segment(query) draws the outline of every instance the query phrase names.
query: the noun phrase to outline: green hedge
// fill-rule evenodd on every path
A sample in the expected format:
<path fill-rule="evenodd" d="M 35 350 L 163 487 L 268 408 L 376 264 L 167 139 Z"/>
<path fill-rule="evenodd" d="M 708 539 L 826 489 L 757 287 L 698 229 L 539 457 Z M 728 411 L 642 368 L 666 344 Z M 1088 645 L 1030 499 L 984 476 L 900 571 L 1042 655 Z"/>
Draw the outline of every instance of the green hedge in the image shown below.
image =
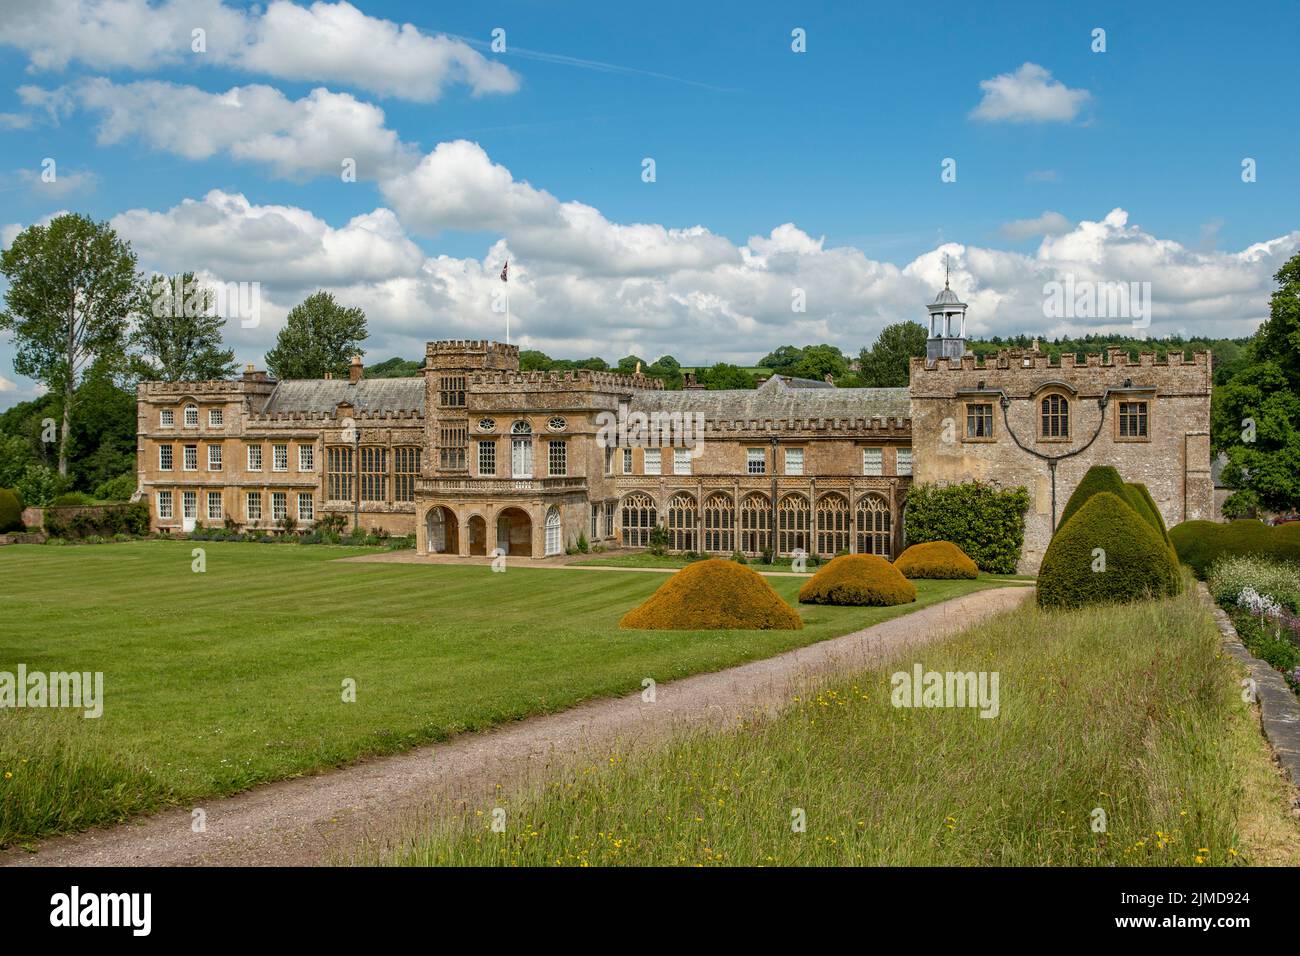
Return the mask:
<path fill-rule="evenodd" d="M 1154 521 L 1154 525 L 1164 539 L 1171 543 L 1167 526 L 1155 501 L 1148 488 L 1143 483 L 1127 483 L 1126 487 L 1132 491 L 1145 505 L 1149 514 Z"/>
<path fill-rule="evenodd" d="M 17 494 L 9 489 L 0 488 L 0 533 L 25 530 L 22 518 L 22 504 Z"/>
<path fill-rule="evenodd" d="M 1089 468 L 1067 501 L 1057 520 L 1057 529 L 1063 527 L 1091 496 L 1104 491 L 1115 495 L 1128 503 L 1137 510 L 1128 488 L 1119 473 L 1114 467 L 1098 465 Z"/>
<path fill-rule="evenodd" d="M 1239 519 L 1226 523 L 1198 520 L 1182 522 L 1170 530 L 1170 537 L 1180 561 L 1190 566 L 1198 578 L 1205 579 L 1212 564 L 1221 556 L 1236 556 L 1255 555 L 1281 561 L 1300 562 L 1300 522 L 1274 527 L 1254 519 Z"/>
<path fill-rule="evenodd" d="M 145 501 L 116 505 L 47 507 L 44 514 L 44 530 L 51 536 L 65 538 L 84 538 L 92 536 L 110 536 L 120 534 L 142 535 L 148 533 L 149 521 L 149 508 Z"/>
<path fill-rule="evenodd" d="M 1099 603 L 1123 603 L 1176 593 L 1181 589 L 1181 574 L 1163 537 L 1126 500 L 1111 492 L 1101 491 L 1089 496 L 1052 538 L 1037 577 L 1037 598 L 1040 606 L 1051 608 L 1072 608 Z"/>
<path fill-rule="evenodd" d="M 1090 467 L 1069 498 L 1057 521 L 1057 528 L 1063 527 L 1067 522 L 1092 495 L 1104 491 L 1115 495 L 1124 501 L 1168 542 L 1168 532 L 1158 507 L 1146 486 L 1139 483 L 1126 483 L 1113 466 L 1099 465 Z"/>
<path fill-rule="evenodd" d="M 947 541 L 956 545 L 985 572 L 1008 574 L 1016 572 L 1024 541 L 1024 516 L 1030 505 L 1029 494 L 1025 488 L 998 489 L 979 481 L 943 486 L 923 483 L 915 485 L 907 492 L 905 515 L 906 545 L 935 541 Z"/>

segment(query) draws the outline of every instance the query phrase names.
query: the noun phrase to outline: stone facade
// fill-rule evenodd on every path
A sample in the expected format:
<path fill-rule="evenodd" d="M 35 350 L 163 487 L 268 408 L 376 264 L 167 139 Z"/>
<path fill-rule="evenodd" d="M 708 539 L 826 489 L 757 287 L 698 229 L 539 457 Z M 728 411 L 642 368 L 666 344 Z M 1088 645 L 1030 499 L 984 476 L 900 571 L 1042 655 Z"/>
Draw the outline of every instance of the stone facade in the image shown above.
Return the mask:
<path fill-rule="evenodd" d="M 1146 482 L 1169 523 L 1213 513 L 1208 440 L 1210 385 L 1209 354 L 1157 363 L 1150 353 L 1131 365 L 1120 349 L 1077 366 L 1072 355 L 1053 365 L 1041 353 L 1006 353 L 979 363 L 951 333 L 965 325 L 945 321 L 936 359 L 913 359 L 910 389 L 839 389 L 825 383 L 773 376 L 753 391 L 664 390 L 654 378 L 589 371 L 520 372 L 518 348 L 487 341 L 431 341 L 420 378 L 367 380 L 358 358 L 346 379 L 277 382 L 250 367 L 238 381 L 140 384 L 138 396 L 139 490 L 150 500 L 153 528 L 180 531 L 222 523 L 245 529 L 311 525 L 325 515 L 342 515 L 348 524 L 416 536 L 418 553 L 554 555 L 579 540 L 645 547 L 655 525 L 667 527 L 672 550 L 757 554 L 866 552 L 892 556 L 901 548 L 903 503 L 911 481 L 954 482 L 975 479 L 1031 491 L 1023 568 L 1036 569 L 1061 506 L 1091 463 L 1115 464 L 1127 480 Z M 966 308 L 947 290 L 951 310 Z"/>
<path fill-rule="evenodd" d="M 1009 351 L 983 361 L 970 354 L 958 360 L 912 361 L 910 375 L 913 441 L 917 443 L 916 481 L 942 484 L 978 480 L 1002 487 L 1025 486 L 1031 496 L 1021 568 L 1036 570 L 1052 534 L 1058 514 L 1089 467 L 1098 464 L 1114 465 L 1126 481 L 1145 483 L 1169 526 L 1190 519 L 1212 519 L 1214 510 L 1209 444 L 1211 369 L 1209 352 L 1197 352 L 1189 364 L 1178 351 L 1159 363 L 1154 352 L 1144 352 L 1134 364 L 1123 349 L 1114 348 L 1079 365 L 1074 354 L 1064 354 L 1056 364 L 1040 351 Z"/>

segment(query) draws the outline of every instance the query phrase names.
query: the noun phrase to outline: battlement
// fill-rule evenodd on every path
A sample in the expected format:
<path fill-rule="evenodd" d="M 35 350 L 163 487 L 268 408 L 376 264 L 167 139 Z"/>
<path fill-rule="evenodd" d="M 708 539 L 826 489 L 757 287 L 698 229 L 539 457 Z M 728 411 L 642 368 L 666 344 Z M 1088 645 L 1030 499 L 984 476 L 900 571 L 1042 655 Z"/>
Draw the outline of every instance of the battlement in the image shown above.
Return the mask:
<path fill-rule="evenodd" d="M 245 394 L 258 394 L 269 392 L 275 385 L 275 381 L 266 379 L 250 382 L 235 378 L 235 380 L 225 380 L 165 382 L 140 382 L 137 386 L 137 396 L 141 399 L 153 399 L 174 398 L 188 396 L 198 397 L 203 396 L 237 396 Z"/>
<path fill-rule="evenodd" d="M 515 371 L 474 373 L 469 380 L 470 386 L 521 386 L 530 388 L 564 390 L 579 386 L 594 390 L 625 391 L 630 389 L 659 390 L 663 388 L 662 380 L 639 374 L 628 375 L 584 369 L 559 371 Z"/>
<path fill-rule="evenodd" d="M 440 340 L 426 343 L 426 355 L 481 354 L 486 354 L 490 353 L 508 357 L 518 358 L 520 350 L 518 346 L 508 345 L 491 340 Z"/>
<path fill-rule="evenodd" d="M 338 420 L 338 416 L 333 412 L 304 411 L 265 414 L 249 413 L 245 418 L 246 426 L 307 422 L 328 423 Z M 358 412 L 354 410 L 346 415 L 357 422 L 375 423 L 390 422 L 417 425 L 423 422 L 424 417 L 421 412 L 410 410 L 383 410 L 371 412 Z"/>
<path fill-rule="evenodd" d="M 921 358 L 911 358 L 910 368 L 912 375 L 954 371 L 993 370 L 1022 370 L 1034 371 L 1051 369 L 1114 368 L 1203 367 L 1208 369 L 1212 354 L 1207 350 L 1194 351 L 1190 362 L 1181 350 L 1172 350 L 1161 360 L 1155 351 L 1140 351 L 1137 363 L 1132 360 L 1127 349 L 1120 347 L 1110 347 L 1103 353 L 1086 353 L 1084 363 L 1079 363 L 1077 353 L 1065 352 L 1055 359 L 1046 352 L 1018 349 L 1000 350 L 995 357 L 969 354 L 958 359 L 940 358 L 930 362 Z"/>
<path fill-rule="evenodd" d="M 893 438 L 910 437 L 911 418 L 879 417 L 868 418 L 833 418 L 781 419 L 770 418 L 752 419 L 729 419 L 709 420 L 705 421 L 705 433 L 723 436 L 730 433 L 785 435 L 796 434 L 830 434 L 836 437 L 886 437 Z M 847 432 L 852 434 L 835 434 Z"/>

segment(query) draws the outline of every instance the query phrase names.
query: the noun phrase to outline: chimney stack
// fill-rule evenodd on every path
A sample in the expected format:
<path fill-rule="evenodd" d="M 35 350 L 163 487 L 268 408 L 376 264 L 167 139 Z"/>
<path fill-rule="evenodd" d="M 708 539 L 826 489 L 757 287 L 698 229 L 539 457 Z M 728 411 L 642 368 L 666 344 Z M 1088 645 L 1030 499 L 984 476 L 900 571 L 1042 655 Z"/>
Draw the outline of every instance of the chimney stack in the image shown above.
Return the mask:
<path fill-rule="evenodd" d="M 363 367 L 361 355 L 354 355 L 351 360 L 349 367 L 349 383 L 354 384 L 361 380 L 363 376 Z"/>

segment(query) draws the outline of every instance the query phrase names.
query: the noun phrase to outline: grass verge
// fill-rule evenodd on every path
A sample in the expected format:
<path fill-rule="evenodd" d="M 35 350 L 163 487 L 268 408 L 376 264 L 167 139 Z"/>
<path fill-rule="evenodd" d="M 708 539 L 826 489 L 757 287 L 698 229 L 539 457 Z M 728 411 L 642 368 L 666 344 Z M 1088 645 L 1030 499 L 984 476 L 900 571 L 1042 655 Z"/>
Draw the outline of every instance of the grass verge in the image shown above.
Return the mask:
<path fill-rule="evenodd" d="M 1209 611 L 1190 593 L 1164 601 L 1075 612 L 1042 612 L 1030 602 L 890 666 L 819 688 L 770 720 L 739 716 L 732 732 L 688 734 L 647 752 L 615 753 L 503 803 L 505 832 L 491 831 L 492 806 L 444 821 L 391 854 L 384 862 L 415 865 L 1209 865 L 1300 863 L 1300 833 L 1253 713 L 1238 695 L 1238 667 L 1224 655 Z M 973 709 L 891 707 L 891 674 L 919 662 L 932 671 L 998 671 L 1001 711 L 984 720 Z M 792 825 L 803 814 L 804 833 Z"/>

